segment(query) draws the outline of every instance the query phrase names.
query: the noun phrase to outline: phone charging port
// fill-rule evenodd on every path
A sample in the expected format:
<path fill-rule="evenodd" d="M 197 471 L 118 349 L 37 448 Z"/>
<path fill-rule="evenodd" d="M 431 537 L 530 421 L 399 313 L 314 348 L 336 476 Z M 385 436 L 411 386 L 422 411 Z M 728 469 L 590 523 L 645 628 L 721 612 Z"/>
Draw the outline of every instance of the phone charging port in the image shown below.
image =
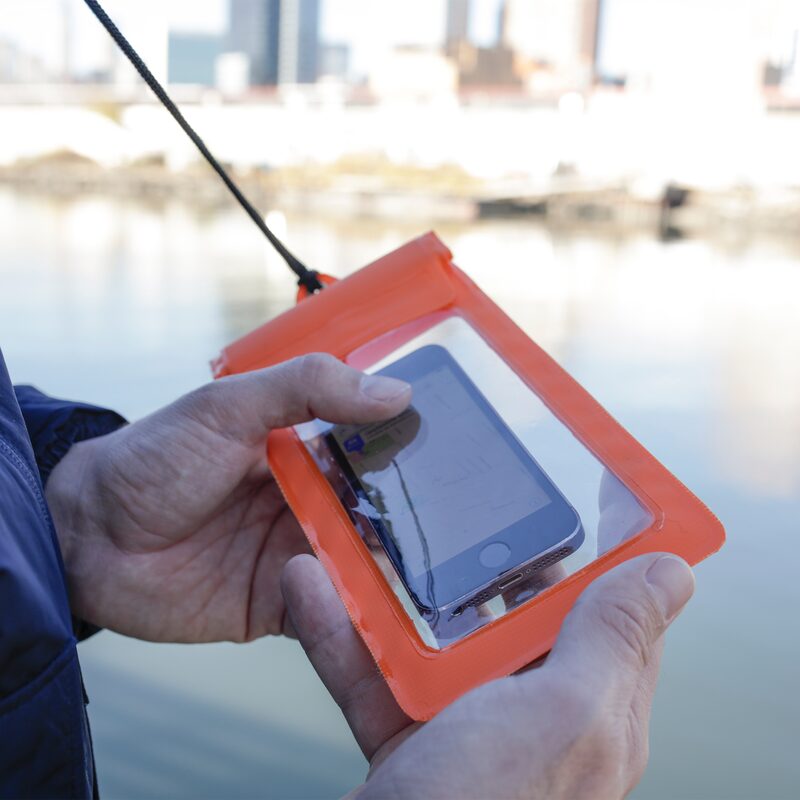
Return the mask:
<path fill-rule="evenodd" d="M 503 591 L 519 581 L 523 578 L 523 573 L 519 572 L 502 582 L 498 587 L 500 591 Z"/>

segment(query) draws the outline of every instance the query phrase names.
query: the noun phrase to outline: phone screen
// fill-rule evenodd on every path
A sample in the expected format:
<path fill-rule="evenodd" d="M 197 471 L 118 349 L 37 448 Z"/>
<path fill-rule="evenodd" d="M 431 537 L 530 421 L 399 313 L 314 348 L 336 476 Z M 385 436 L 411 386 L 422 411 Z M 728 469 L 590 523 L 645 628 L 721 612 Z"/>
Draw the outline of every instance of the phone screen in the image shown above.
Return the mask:
<path fill-rule="evenodd" d="M 407 575 L 424 576 L 550 505 L 555 498 L 551 483 L 457 364 L 440 348 L 432 347 L 417 351 L 381 373 L 410 380 L 413 388 L 412 406 L 404 413 L 389 421 L 363 426 L 335 426 L 331 432 L 341 456 L 348 461 L 351 482 L 357 480 L 361 507 L 354 510 L 379 521 L 382 534 L 389 537 Z M 531 540 L 532 553 L 537 545 Z"/>

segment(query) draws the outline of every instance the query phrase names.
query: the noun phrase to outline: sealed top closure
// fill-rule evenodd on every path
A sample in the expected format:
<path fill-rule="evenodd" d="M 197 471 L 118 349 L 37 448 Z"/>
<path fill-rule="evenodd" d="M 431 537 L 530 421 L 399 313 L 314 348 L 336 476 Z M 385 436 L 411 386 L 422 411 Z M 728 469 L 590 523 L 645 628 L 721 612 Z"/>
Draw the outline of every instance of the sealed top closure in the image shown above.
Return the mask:
<path fill-rule="evenodd" d="M 273 430 L 268 443 L 270 466 L 287 500 L 345 604 L 347 610 L 404 712 L 417 719 L 427 719 L 472 688 L 515 671 L 549 651 L 573 602 L 591 581 L 623 561 L 650 552 L 673 552 L 694 564 L 721 548 L 725 536 L 721 525 L 702 503 L 615 421 L 590 395 L 520 329 L 452 263 L 449 251 L 432 233 L 414 241 L 312 297 L 225 349 L 214 365 L 217 377 L 265 367 L 308 352 L 327 352 L 358 366 L 365 350 L 370 352 L 365 364 L 373 364 L 409 339 L 409 332 L 429 330 L 431 319 L 454 316 L 462 317 L 519 378 L 651 515 L 652 525 L 642 533 L 617 546 L 524 605 L 455 644 L 438 651 L 426 647 L 368 551 L 335 493 L 294 429 Z"/>
<path fill-rule="evenodd" d="M 345 279 L 335 283 L 225 348 L 211 364 L 216 378 L 273 365 L 308 352 L 327 352 L 340 358 L 369 341 L 377 328 L 387 331 L 401 326 L 424 314 L 446 307 L 454 300 L 455 291 L 450 279 L 452 253 L 434 234 L 430 233 L 383 257 Z M 320 325 L 324 326 L 324 335 L 320 336 Z"/>

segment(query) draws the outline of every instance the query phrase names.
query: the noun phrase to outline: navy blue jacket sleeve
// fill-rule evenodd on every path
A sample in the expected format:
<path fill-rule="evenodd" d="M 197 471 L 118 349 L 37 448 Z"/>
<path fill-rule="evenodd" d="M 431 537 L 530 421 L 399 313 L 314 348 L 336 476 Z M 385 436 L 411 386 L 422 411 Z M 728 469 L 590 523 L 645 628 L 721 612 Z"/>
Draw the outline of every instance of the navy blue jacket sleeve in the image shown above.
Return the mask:
<path fill-rule="evenodd" d="M 43 486 L 56 466 L 74 444 L 110 433 L 126 424 L 126 420 L 115 412 L 90 405 L 52 398 L 29 386 L 15 386 L 14 388 L 32 446 Z M 74 632 L 79 641 L 97 633 L 97 628 L 73 617 Z"/>
<path fill-rule="evenodd" d="M 15 391 L 31 442 L 43 485 L 45 485 L 51 473 L 73 444 L 110 433 L 126 424 L 126 420 L 115 412 L 90 405 L 57 399 L 48 396 L 31 386 L 16 386 Z"/>

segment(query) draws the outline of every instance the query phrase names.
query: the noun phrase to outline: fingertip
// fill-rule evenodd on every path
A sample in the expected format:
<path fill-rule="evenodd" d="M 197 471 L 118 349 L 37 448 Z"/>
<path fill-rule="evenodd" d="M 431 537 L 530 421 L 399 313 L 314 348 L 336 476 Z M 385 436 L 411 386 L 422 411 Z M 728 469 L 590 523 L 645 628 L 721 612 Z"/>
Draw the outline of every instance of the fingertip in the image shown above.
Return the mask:
<path fill-rule="evenodd" d="M 298 594 L 306 584 L 315 582 L 315 573 L 318 569 L 322 571 L 323 576 L 327 577 L 322 567 L 313 555 L 305 553 L 295 556 L 288 561 L 281 572 L 281 589 L 288 607 L 297 599 Z"/>
<path fill-rule="evenodd" d="M 546 666 L 560 669 L 566 662 L 579 669 L 591 663 L 595 674 L 593 680 L 611 680 L 610 673 L 620 676 L 623 683 L 631 673 L 638 674 L 647 663 L 656 660 L 660 640 L 665 630 L 690 598 L 694 587 L 693 572 L 682 559 L 667 553 L 651 553 L 624 562 L 595 580 L 583 593 L 565 621 Z"/>
<path fill-rule="evenodd" d="M 645 574 L 645 581 L 649 586 L 664 616 L 665 622 L 669 625 L 682 610 L 694 594 L 695 586 L 695 578 L 693 570 L 684 560 L 673 554 L 665 554 L 660 556 L 650 565 Z"/>
<path fill-rule="evenodd" d="M 388 405 L 407 405 L 411 396 L 411 386 L 407 382 L 386 376 L 364 374 L 360 382 L 360 392 L 369 400 Z"/>

